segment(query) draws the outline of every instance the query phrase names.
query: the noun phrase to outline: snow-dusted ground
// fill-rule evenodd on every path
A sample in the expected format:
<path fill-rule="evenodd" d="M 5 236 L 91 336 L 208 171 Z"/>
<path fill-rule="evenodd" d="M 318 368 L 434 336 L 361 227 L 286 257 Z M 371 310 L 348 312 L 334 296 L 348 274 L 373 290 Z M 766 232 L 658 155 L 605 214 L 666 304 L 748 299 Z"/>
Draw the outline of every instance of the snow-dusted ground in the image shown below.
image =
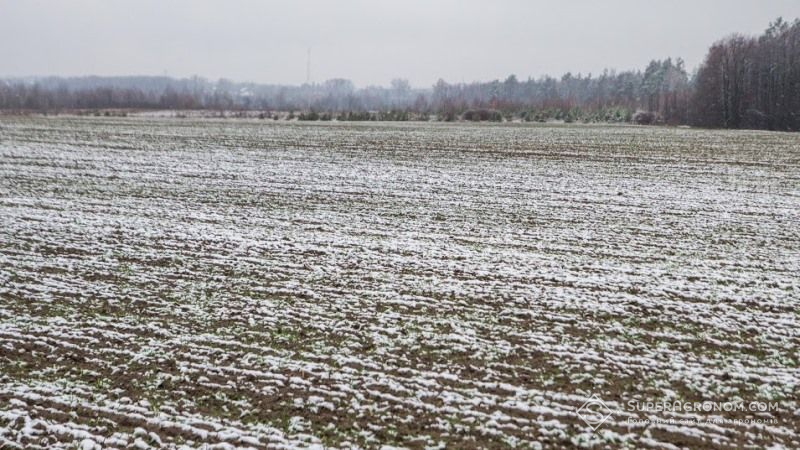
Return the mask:
<path fill-rule="evenodd" d="M 300 447 L 568 447 L 577 446 L 656 448 L 800 447 L 800 134 L 589 126 L 287 123 L 201 120 L 7 117 L 0 119 L 0 448 Z M 776 401 L 779 409 L 768 412 L 636 412 L 625 407 L 629 401 Z M 613 413 L 595 433 L 575 412 L 595 393 Z M 630 419 L 698 418 L 689 424 L 631 424 Z M 738 423 L 710 423 L 718 419 L 744 419 Z"/>

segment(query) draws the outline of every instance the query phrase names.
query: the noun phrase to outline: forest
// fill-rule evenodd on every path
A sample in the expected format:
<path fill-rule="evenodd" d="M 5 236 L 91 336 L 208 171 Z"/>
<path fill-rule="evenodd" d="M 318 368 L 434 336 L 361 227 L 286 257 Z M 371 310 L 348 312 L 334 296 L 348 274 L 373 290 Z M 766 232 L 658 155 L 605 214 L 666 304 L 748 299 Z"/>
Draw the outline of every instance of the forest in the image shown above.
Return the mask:
<path fill-rule="evenodd" d="M 651 61 L 643 70 L 605 71 L 598 75 L 565 74 L 559 78 L 549 76 L 520 80 L 514 75 L 488 82 L 452 83 L 440 80 L 430 88 L 413 88 L 405 79 L 394 79 L 388 87 L 374 86 L 358 88 L 346 78 L 293 86 L 235 82 L 223 79 L 212 81 L 198 77 L 180 79 L 146 76 L 114 77 L 44 77 L 0 80 L 0 109 L 10 112 L 41 112 L 54 113 L 77 110 L 146 109 L 242 111 L 263 111 L 260 117 L 278 117 L 271 112 L 289 112 L 288 117 L 303 120 L 446 120 L 500 121 L 504 120 L 586 122 L 632 122 L 642 124 L 688 125 L 712 128 L 739 128 L 795 131 L 800 130 L 800 18 L 791 23 L 778 18 L 759 36 L 731 35 L 713 44 L 701 65 L 690 73 L 680 58 Z"/>

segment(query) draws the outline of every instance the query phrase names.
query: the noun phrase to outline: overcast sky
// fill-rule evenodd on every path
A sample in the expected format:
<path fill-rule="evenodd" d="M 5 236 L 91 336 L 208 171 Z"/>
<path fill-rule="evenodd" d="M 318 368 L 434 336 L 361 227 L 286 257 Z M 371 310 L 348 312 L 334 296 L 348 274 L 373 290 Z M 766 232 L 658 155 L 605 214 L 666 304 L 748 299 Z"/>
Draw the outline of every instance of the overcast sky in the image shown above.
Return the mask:
<path fill-rule="evenodd" d="M 181 77 L 197 74 L 212 79 L 223 77 L 239 81 L 298 84 L 306 81 L 307 49 L 311 47 L 311 79 L 316 82 L 335 77 L 349 78 L 360 86 L 371 84 L 387 85 L 393 77 L 408 78 L 413 86 L 431 86 L 439 77 L 452 82 L 501 79 L 513 73 L 521 79 L 549 74 L 601 72 L 603 68 L 643 68 L 651 58 L 683 57 L 690 69 L 700 63 L 710 43 L 731 33 L 758 34 L 778 15 L 790 20 L 800 14 L 800 0 L 677 0 L 663 1 L 629 0 L 580 1 L 468 0 L 404 0 L 400 1 L 336 0 L 227 1 L 197 0 L 0 0 L 0 76 L 59 75 L 167 75 Z"/>

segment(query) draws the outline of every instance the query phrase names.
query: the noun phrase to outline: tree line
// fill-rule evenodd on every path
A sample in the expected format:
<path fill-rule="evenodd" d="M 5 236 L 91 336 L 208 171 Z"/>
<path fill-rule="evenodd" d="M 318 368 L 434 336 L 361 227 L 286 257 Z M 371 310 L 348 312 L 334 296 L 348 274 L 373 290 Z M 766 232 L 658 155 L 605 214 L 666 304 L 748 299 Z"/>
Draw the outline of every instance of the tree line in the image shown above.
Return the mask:
<path fill-rule="evenodd" d="M 778 18 L 760 37 L 750 37 L 735 35 L 714 44 L 710 49 L 703 64 L 694 77 L 693 100 L 690 111 L 692 124 L 710 127 L 770 129 L 775 130 L 800 130 L 800 19 L 790 24 Z"/>
<path fill-rule="evenodd" d="M 296 86 L 238 83 L 227 80 L 210 81 L 199 77 L 176 79 L 165 77 L 98 77 L 14 79 L 0 80 L 0 110 L 53 112 L 71 110 L 134 109 L 285 111 L 302 120 L 426 120 L 432 117 L 442 120 L 492 120 L 619 122 L 685 124 L 707 127 L 800 130 L 800 19 L 790 23 L 778 18 L 758 37 L 732 35 L 713 44 L 699 68 L 691 75 L 680 58 L 651 61 L 644 70 L 606 71 L 598 75 L 566 74 L 558 78 L 550 77 L 522 80 L 513 75 L 501 81 L 465 83 L 449 83 L 441 79 L 430 89 L 413 89 L 406 80 L 396 79 L 387 87 L 374 86 L 357 88 L 348 79 L 335 79 Z M 271 113 L 260 117 L 277 117 Z"/>

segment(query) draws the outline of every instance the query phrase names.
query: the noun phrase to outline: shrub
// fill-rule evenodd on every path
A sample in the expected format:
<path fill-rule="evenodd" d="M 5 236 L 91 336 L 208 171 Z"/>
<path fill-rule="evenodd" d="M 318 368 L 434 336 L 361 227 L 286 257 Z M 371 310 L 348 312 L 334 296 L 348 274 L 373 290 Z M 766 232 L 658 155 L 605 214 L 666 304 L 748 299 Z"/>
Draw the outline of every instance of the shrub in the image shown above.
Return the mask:
<path fill-rule="evenodd" d="M 633 114 L 632 119 L 633 123 L 641 125 L 650 125 L 656 122 L 656 114 L 649 111 L 638 110 Z"/>
<path fill-rule="evenodd" d="M 298 117 L 299 120 L 304 121 L 315 121 L 320 120 L 320 117 L 318 113 L 314 111 L 311 111 L 307 113 L 301 113 Z"/>
<path fill-rule="evenodd" d="M 462 120 L 471 121 L 488 121 L 499 122 L 503 120 L 503 116 L 500 112 L 496 110 L 486 109 L 477 109 L 475 110 L 469 110 L 465 111 L 462 115 Z"/>

